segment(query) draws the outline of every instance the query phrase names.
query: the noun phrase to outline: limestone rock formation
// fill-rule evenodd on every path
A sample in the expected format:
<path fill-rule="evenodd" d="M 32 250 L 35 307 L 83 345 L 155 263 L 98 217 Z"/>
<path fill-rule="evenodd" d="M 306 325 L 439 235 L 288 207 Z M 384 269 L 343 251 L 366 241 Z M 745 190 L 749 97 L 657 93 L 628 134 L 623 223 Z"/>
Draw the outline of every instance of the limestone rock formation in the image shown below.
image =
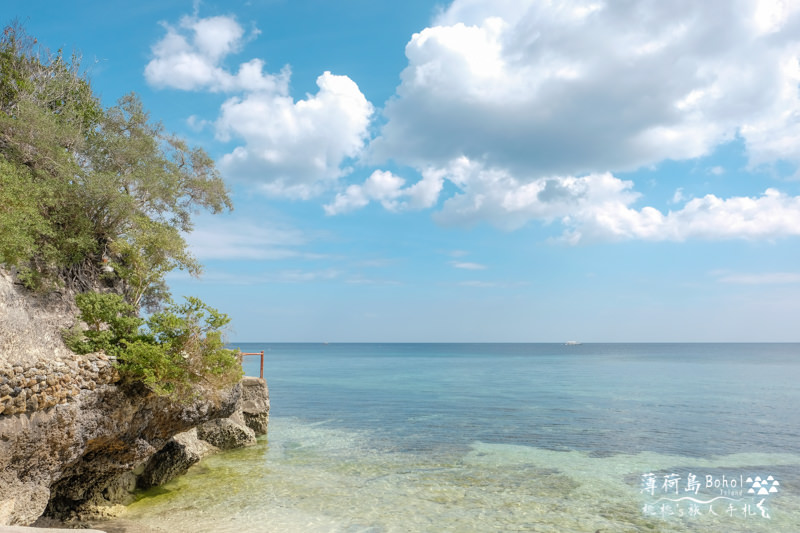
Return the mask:
<path fill-rule="evenodd" d="M 255 444 L 256 440 L 254 432 L 246 426 L 228 418 L 209 421 L 198 428 L 198 438 L 210 443 L 216 447 L 225 450 L 235 449 Z"/>
<path fill-rule="evenodd" d="M 41 411 L 0 417 L 0 501 L 12 501 L 5 523 L 16 524 L 30 524 L 46 510 L 53 516 L 64 516 L 96 507 L 97 499 L 107 500 L 108 494 L 102 495 L 121 476 L 145 461 L 162 448 L 171 437 L 209 419 L 230 414 L 234 408 L 238 387 L 217 401 L 203 401 L 189 406 L 175 405 L 161 398 L 125 390 L 115 385 L 104 385 L 92 391 L 83 391 L 76 400 Z"/>
<path fill-rule="evenodd" d="M 168 441 L 164 447 L 151 457 L 136 480 L 136 487 L 143 489 L 161 485 L 180 475 L 184 474 L 190 467 L 200 461 L 203 457 L 217 452 L 218 448 L 204 441 L 197 438 L 197 430 L 194 428 L 186 432 L 180 433 Z"/>
<path fill-rule="evenodd" d="M 245 377 L 242 381 L 242 393 L 239 405 L 246 426 L 253 430 L 256 435 L 263 435 L 267 433 L 270 406 L 269 401 L 269 396 L 266 383 L 263 379 L 254 377 Z"/>
<path fill-rule="evenodd" d="M 152 456 L 136 479 L 136 486 L 141 489 L 161 485 L 182 474 L 206 456 L 228 449 L 256 444 L 255 436 L 266 434 L 269 409 L 269 396 L 266 383 L 262 378 L 246 377 L 241 381 L 242 391 L 235 413 L 227 419 L 210 421 L 188 431 L 174 436 L 159 452 Z"/>
<path fill-rule="evenodd" d="M 137 481 L 131 471 L 141 467 L 175 435 L 214 419 L 228 417 L 236 411 L 242 385 L 223 391 L 203 391 L 198 401 L 187 405 L 156 396 L 142 387 L 121 385 L 110 359 L 101 354 L 76 356 L 63 345 L 59 331 L 73 323 L 77 314 L 69 294 L 34 296 L 15 285 L 13 276 L 0 268 L 0 525 L 24 525 L 32 523 L 44 512 L 58 517 L 96 511 L 98 503 L 114 504 Z"/>

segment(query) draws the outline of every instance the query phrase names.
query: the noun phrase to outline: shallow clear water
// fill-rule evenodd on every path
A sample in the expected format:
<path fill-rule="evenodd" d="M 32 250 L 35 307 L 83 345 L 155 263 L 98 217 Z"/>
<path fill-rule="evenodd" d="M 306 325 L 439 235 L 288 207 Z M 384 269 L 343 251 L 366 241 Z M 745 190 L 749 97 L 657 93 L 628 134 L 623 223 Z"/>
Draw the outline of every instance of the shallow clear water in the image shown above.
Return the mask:
<path fill-rule="evenodd" d="M 495 344 L 367 344 L 299 345 L 241 344 L 243 351 L 266 351 L 265 371 L 272 402 L 269 435 L 255 447 L 208 458 L 179 480 L 150 492 L 128 509 L 129 518 L 175 532 L 232 531 L 328 532 L 497 531 L 800 531 L 800 345 L 772 344 L 609 344 L 576 346 Z M 757 478 L 779 481 L 772 492 L 747 494 Z M 247 360 L 248 374 L 258 374 L 257 357 Z"/>

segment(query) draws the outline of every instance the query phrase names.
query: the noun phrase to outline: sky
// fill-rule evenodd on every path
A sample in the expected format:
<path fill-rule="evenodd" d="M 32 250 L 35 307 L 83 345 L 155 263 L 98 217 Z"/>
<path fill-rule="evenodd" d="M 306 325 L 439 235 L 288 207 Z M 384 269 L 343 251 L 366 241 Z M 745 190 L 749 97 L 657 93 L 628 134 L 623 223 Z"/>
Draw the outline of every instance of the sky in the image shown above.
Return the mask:
<path fill-rule="evenodd" d="M 230 189 L 235 211 L 220 215 L 198 214 L 188 243 L 205 268 L 200 279 L 178 271 L 167 278 L 175 296 L 195 295 L 232 317 L 230 340 L 243 342 L 800 342 L 800 1 L 786 0 L 617 0 L 409 0 L 402 2 L 376 0 L 84 1 L 4 0 L 0 9 L 6 24 L 17 18 L 47 48 L 79 52 L 93 87 L 108 107 L 128 92 L 137 92 L 154 120 L 211 154 Z"/>

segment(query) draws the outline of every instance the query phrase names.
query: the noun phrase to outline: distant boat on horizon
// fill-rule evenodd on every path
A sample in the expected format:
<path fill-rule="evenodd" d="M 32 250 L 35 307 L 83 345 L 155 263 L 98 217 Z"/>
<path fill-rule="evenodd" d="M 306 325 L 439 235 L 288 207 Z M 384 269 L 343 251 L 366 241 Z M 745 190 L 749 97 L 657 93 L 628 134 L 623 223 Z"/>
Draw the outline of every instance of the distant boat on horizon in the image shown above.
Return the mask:
<path fill-rule="evenodd" d="M 571 341 L 567 341 L 563 344 L 566 346 L 574 346 L 581 345 L 582 343 L 578 341 L 570 340 Z"/>

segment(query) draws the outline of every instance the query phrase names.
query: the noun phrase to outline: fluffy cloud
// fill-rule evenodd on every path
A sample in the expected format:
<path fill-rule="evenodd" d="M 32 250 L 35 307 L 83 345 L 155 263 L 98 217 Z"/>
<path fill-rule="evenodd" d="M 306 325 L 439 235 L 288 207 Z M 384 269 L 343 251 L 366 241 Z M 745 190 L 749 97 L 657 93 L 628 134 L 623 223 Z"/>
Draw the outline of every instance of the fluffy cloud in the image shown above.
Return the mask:
<path fill-rule="evenodd" d="M 660 217 L 663 228 L 655 238 L 677 240 L 683 240 L 691 238 L 718 239 L 742 238 L 749 239 L 768 239 L 785 236 L 800 236 L 800 197 L 792 197 L 770 188 L 758 197 L 735 197 L 724 199 L 711 194 L 688 201 L 681 210 Z"/>
<path fill-rule="evenodd" d="M 485 220 L 506 230 L 515 230 L 533 219 L 548 223 L 558 220 L 571 228 L 578 222 L 581 226 L 592 218 L 604 219 L 604 214 L 624 211 L 638 199 L 639 195 L 632 191 L 633 183 L 616 178 L 609 173 L 593 174 L 583 177 L 549 177 L 526 181 L 519 180 L 508 171 L 489 168 L 463 157 L 454 161 L 439 172 L 462 191 L 445 201 L 440 212 L 434 214 L 437 221 L 445 225 L 471 225 Z"/>
<path fill-rule="evenodd" d="M 434 215 L 444 225 L 467 225 L 486 220 L 505 229 L 515 229 L 532 220 L 560 224 L 564 229 L 560 239 L 573 244 L 586 241 L 644 240 L 657 241 L 683 241 L 689 239 L 766 239 L 800 235 L 800 197 L 792 197 L 768 188 L 762 196 L 721 198 L 712 194 L 686 201 L 679 209 L 665 213 L 648 206 L 635 208 L 641 196 L 633 191 L 633 182 L 618 179 L 610 173 L 592 174 L 581 177 L 548 177 L 522 182 L 507 171 L 486 168 L 480 164 L 461 158 L 441 172 L 463 191 L 444 202 L 441 211 Z"/>
<path fill-rule="evenodd" d="M 388 120 L 372 147 L 376 159 L 391 158 L 416 166 L 442 165 L 460 156 L 512 171 L 518 178 L 628 170 L 670 159 L 687 159 L 707 154 L 719 144 L 742 134 L 754 164 L 783 159 L 800 162 L 800 99 L 797 88 L 800 77 L 797 2 L 737 0 L 664 2 L 656 0 L 629 3 L 568 0 L 561 2 L 455 0 L 433 25 L 414 35 L 406 47 L 408 62 L 395 98 L 388 103 L 384 112 Z"/>
<path fill-rule="evenodd" d="M 289 94 L 290 69 L 287 65 L 277 74 L 265 73 L 263 61 L 256 58 L 240 64 L 234 74 L 225 68 L 224 61 L 229 54 L 240 51 L 246 39 L 244 30 L 234 18 L 225 16 L 199 18 L 195 15 L 183 17 L 177 26 L 165 25 L 167 33 L 153 48 L 153 58 L 145 68 L 145 77 L 150 85 L 185 90 L 201 90 L 244 93 L 225 100 L 215 123 L 217 137 L 224 141 L 235 140 L 243 142 L 220 160 L 220 168 L 227 176 L 251 181 L 268 194 L 304 198 L 318 194 L 346 172 L 341 168 L 346 159 L 357 157 L 366 143 L 373 107 L 350 78 L 325 72 L 317 78 L 318 92 L 296 102 Z M 191 117 L 190 126 L 210 123 L 198 117 Z"/>
<path fill-rule="evenodd" d="M 339 167 L 345 159 L 357 157 L 364 145 L 373 108 L 351 79 L 326 72 L 317 79 L 318 93 L 296 102 L 285 92 L 254 92 L 242 98 L 234 97 L 224 103 L 216 125 L 219 139 L 227 140 L 233 137 L 244 140 L 244 144 L 222 158 L 220 166 L 224 173 L 257 182 L 268 194 L 307 198 L 317 194 L 345 172 Z"/>
<path fill-rule="evenodd" d="M 323 208 L 329 216 L 350 212 L 374 202 L 393 212 L 442 206 L 433 217 L 442 224 L 462 225 L 485 221 L 510 230 L 532 221 L 558 224 L 566 241 L 604 240 L 766 239 L 800 234 L 800 201 L 770 188 L 760 196 L 686 198 L 678 184 L 668 213 L 646 205 L 632 182 L 619 179 L 613 174 L 669 160 L 697 159 L 736 137 L 743 140 L 751 167 L 783 161 L 800 166 L 800 3 L 776 0 L 642 1 L 632 4 L 606 1 L 454 0 L 431 25 L 413 36 L 406 46 L 407 63 L 395 96 L 386 103 L 378 136 L 370 142 L 370 126 L 375 110 L 351 78 L 326 72 L 317 79 L 318 92 L 297 100 L 289 94 L 290 70 L 267 74 L 262 61 L 254 58 L 229 71 L 224 61 L 250 38 L 233 17 L 183 17 L 155 46 L 145 74 L 152 85 L 182 89 L 231 92 L 214 123 L 218 139 L 239 144 L 218 162 L 225 175 L 247 180 L 269 194 L 307 199 L 332 188 L 340 192 Z M 376 169 L 364 182 L 337 186 L 353 165 L 367 162 L 378 166 L 389 160 L 415 169 L 422 178 L 412 183 L 390 172 Z M 210 124 L 197 116 L 193 125 Z M 708 172 L 722 176 L 722 166 Z"/>
<path fill-rule="evenodd" d="M 360 208 L 375 200 L 391 211 L 434 205 L 445 179 L 460 191 L 444 201 L 439 211 L 433 214 L 436 221 L 445 226 L 468 226 L 486 221 L 504 230 L 515 230 L 532 221 L 560 226 L 563 230 L 559 240 L 572 244 L 589 241 L 645 240 L 654 241 L 684 241 L 690 239 L 720 240 L 739 239 L 772 239 L 789 236 L 800 236 L 800 197 L 790 196 L 769 187 L 761 196 L 721 198 L 713 194 L 687 199 L 678 188 L 670 203 L 678 208 L 665 213 L 651 206 L 635 207 L 643 199 L 634 189 L 634 182 L 620 179 L 608 172 L 589 174 L 585 176 L 551 176 L 526 180 L 519 179 L 508 170 L 495 168 L 461 157 L 438 169 L 427 169 L 418 183 L 406 187 L 404 180 L 388 172 L 376 171 L 361 185 L 351 185 L 324 209 L 331 216 Z M 411 193 L 422 188 L 436 192 L 426 196 L 425 203 L 413 204 Z M 472 263 L 452 262 L 458 268 L 469 268 Z"/>
<path fill-rule="evenodd" d="M 151 85 L 162 88 L 166 87 L 184 90 L 196 90 L 227 91 L 240 90 L 287 91 L 290 72 L 286 67 L 277 75 L 265 74 L 263 61 L 254 59 L 240 65 L 237 74 L 232 74 L 223 68 L 222 63 L 226 56 L 241 49 L 244 42 L 245 32 L 234 18 L 225 16 L 202 18 L 194 16 L 184 16 L 176 27 L 165 24 L 167 33 L 152 49 L 154 57 L 145 68 L 145 78 Z"/>
<path fill-rule="evenodd" d="M 351 185 L 342 193 L 337 194 L 333 202 L 323 207 L 328 215 L 334 215 L 349 212 L 363 207 L 372 201 L 379 202 L 386 210 L 397 211 L 409 209 L 421 209 L 433 206 L 437 201 L 443 185 L 444 177 L 444 172 L 430 170 L 424 171 L 422 179 L 408 187 L 404 187 L 406 181 L 390 172 L 375 170 L 362 185 Z"/>
<path fill-rule="evenodd" d="M 652 0 L 629 4 L 599 1 L 455 0 L 430 27 L 414 35 L 405 48 L 408 61 L 395 95 L 383 109 L 387 121 L 369 147 L 374 163 L 389 159 L 423 170 L 423 179 L 410 187 L 393 181 L 390 197 L 370 196 L 367 184 L 351 186 L 326 208 L 330 214 L 355 209 L 375 200 L 394 210 L 403 191 L 423 186 L 427 176 L 436 176 L 438 187 L 430 189 L 427 205 L 433 206 L 445 180 L 459 192 L 444 201 L 435 219 L 444 224 L 460 225 L 486 221 L 511 231 L 533 220 L 562 225 L 566 241 L 605 240 L 764 239 L 800 234 L 800 200 L 769 188 L 762 196 L 686 199 L 679 187 L 671 202 L 677 209 L 664 213 L 652 207 L 636 207 L 642 200 L 631 182 L 618 179 L 611 172 L 637 169 L 666 160 L 684 160 L 703 156 L 738 136 L 745 142 L 751 166 L 787 161 L 800 165 L 800 3 L 774 0 L 747 0 L 668 3 Z M 713 167 L 712 174 L 722 175 L 723 167 Z"/>

